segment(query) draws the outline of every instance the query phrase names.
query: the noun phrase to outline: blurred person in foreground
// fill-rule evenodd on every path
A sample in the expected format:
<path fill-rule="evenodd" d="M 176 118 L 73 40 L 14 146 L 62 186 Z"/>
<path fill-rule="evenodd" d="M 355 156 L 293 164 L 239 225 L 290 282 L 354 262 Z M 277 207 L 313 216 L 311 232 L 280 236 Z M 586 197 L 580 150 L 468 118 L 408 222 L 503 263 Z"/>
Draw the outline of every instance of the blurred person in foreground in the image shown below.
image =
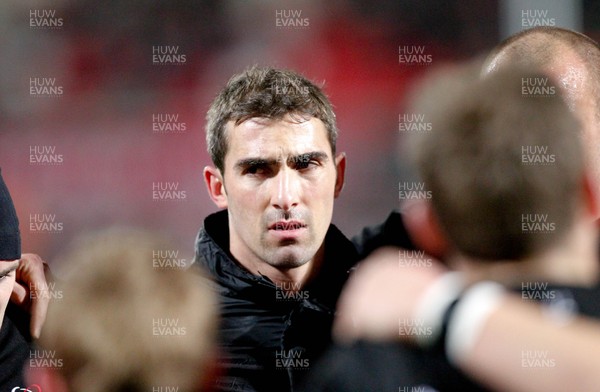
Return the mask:
<path fill-rule="evenodd" d="M 63 296 L 51 304 L 39 344 L 42 352 L 49 352 L 62 363 L 57 368 L 39 367 L 31 370 L 27 377 L 31 385 L 36 384 L 45 392 L 67 392 L 168 391 L 208 391 L 215 359 L 216 299 L 206 280 L 198 271 L 179 268 L 157 268 L 153 261 L 153 252 L 172 248 L 167 241 L 150 233 L 129 229 L 110 229 L 105 231 L 82 237 L 61 261 L 64 279 L 58 287 Z"/>
<path fill-rule="evenodd" d="M 492 49 L 482 67 L 482 77 L 509 66 L 522 66 L 541 70 L 555 80 L 570 109 L 582 125 L 582 129 L 576 135 L 582 139 L 586 161 L 589 169 L 591 186 L 595 189 L 600 188 L 600 48 L 595 41 L 581 33 L 563 28 L 542 26 L 524 30 L 508 38 Z M 365 229 L 355 240 L 359 245 L 358 249 L 361 256 L 366 256 L 376 248 L 387 245 L 424 250 L 429 254 L 442 260 L 446 257 L 448 245 L 446 240 L 435 225 L 430 224 L 431 209 L 427 200 L 407 200 L 402 207 L 402 213 L 392 213 L 384 223 L 378 227 Z M 533 90 L 545 88 L 533 81 L 523 88 Z M 600 219 L 600 209 L 596 215 Z M 597 197 L 600 192 L 595 192 Z"/>
<path fill-rule="evenodd" d="M 0 173 L 0 390 L 9 391 L 16 387 L 24 385 L 23 373 L 25 364 L 29 354 L 29 345 L 27 341 L 14 324 L 5 314 L 15 283 L 17 270 L 21 256 L 21 244 L 18 218 L 9 192 Z"/>
<path fill-rule="evenodd" d="M 541 73 L 507 67 L 481 80 L 474 66 L 463 74 L 434 78 L 420 91 L 411 111 L 424 114 L 433 127 L 431 131 L 412 135 L 409 147 L 420 175 L 431 195 L 433 213 L 450 246 L 446 264 L 461 275 L 449 275 L 437 285 L 439 290 L 470 290 L 469 296 L 453 304 L 455 313 L 469 313 L 469 306 L 493 308 L 503 292 L 500 285 L 480 282 L 493 281 L 520 292 L 523 299 L 546 302 L 548 313 L 566 322 L 574 316 L 573 299 L 563 294 L 556 285 L 589 286 L 598 282 L 598 230 L 596 222 L 597 205 L 580 138 L 573 136 L 581 127 L 561 97 L 551 78 Z M 422 375 L 409 386 L 427 385 L 441 391 L 485 389 L 460 378 L 435 350 L 430 352 L 406 350 L 397 367 L 385 365 L 395 377 L 396 385 L 407 385 L 401 374 Z M 395 312 L 396 336 L 410 336 L 424 348 L 436 343 L 441 321 L 432 316 L 436 309 L 452 303 L 453 296 L 433 296 L 420 301 L 416 314 L 406 318 Z M 396 253 L 394 276 L 407 272 L 406 265 L 432 269 L 434 265 L 410 254 Z M 470 339 L 469 330 L 457 323 L 448 332 L 451 360 L 459 355 L 455 347 Z M 539 358 L 520 357 L 521 352 L 517 350 L 506 356 L 518 365 L 541 363 Z M 545 80 L 549 90 L 522 90 L 523 82 Z M 364 380 L 376 390 L 385 390 L 383 385 L 373 384 L 374 380 L 356 375 L 357 380 Z M 522 375 L 539 372 L 539 366 L 521 367 Z M 527 345 L 520 348 L 525 354 L 545 348 Z M 382 363 L 371 358 L 362 359 L 370 363 Z M 412 373 L 410 368 L 422 368 Z M 310 391 L 320 390 L 311 385 Z"/>
<path fill-rule="evenodd" d="M 560 382 L 567 378 L 572 381 L 570 388 L 580 390 L 595 390 L 599 382 L 594 366 L 598 363 L 597 350 L 589 350 L 600 345 L 600 331 L 596 322 L 585 319 L 576 319 L 567 325 L 557 325 L 547 318 L 546 313 L 516 297 L 504 296 L 492 309 L 485 307 L 471 310 L 472 316 L 468 317 L 463 313 L 456 315 L 452 307 L 440 306 L 438 314 L 450 313 L 452 320 L 470 319 L 471 323 L 470 343 L 464 347 L 453 362 L 486 384 L 499 389 L 544 391 L 563 390 L 566 386 Z M 545 27 L 524 31 L 504 41 L 492 53 L 486 62 L 483 74 L 493 73 L 513 63 L 536 66 L 556 80 L 566 99 L 568 106 L 583 125 L 583 130 L 574 134 L 584 142 L 586 164 L 588 165 L 590 194 L 597 196 L 598 147 L 600 109 L 598 103 L 600 88 L 600 50 L 595 42 L 582 34 L 564 29 Z M 396 315 L 414 317 L 419 299 L 431 290 L 437 290 L 439 295 L 454 298 L 456 291 L 434 289 L 443 273 L 443 268 L 414 268 L 401 274 L 392 273 L 397 265 L 397 251 L 387 250 L 374 257 L 374 261 L 364 264 L 348 288 L 341 306 L 341 314 L 346 313 L 338 322 L 337 335 L 342 339 L 365 338 L 375 340 L 395 340 L 398 336 Z M 527 345 L 547 347 L 561 365 L 551 372 L 514 376 L 522 371 L 518 358 L 514 358 L 514 352 Z M 565 288 L 575 301 L 581 314 L 600 317 L 598 302 L 600 289 L 596 286 L 590 289 L 569 287 Z M 420 213 L 422 230 L 431 238 L 441 238 L 439 229 L 433 222 L 432 209 L 422 204 Z M 507 334 L 508 328 L 518 328 L 520 334 Z M 458 295 L 459 301 L 470 294 Z M 348 317 L 350 312 L 354 314 L 354 320 Z M 410 304 L 406 299 L 408 295 L 411 299 Z"/>
<path fill-rule="evenodd" d="M 220 340 L 223 374 L 215 386 L 221 391 L 292 391 L 331 341 L 331 327 L 339 293 L 358 257 L 353 244 L 331 223 L 334 201 L 342 191 L 346 161 L 343 153 L 336 154 L 336 119 L 329 101 L 319 87 L 293 71 L 254 67 L 232 77 L 212 103 L 207 115 L 206 138 L 209 152 L 214 165 L 204 168 L 204 179 L 210 196 L 221 211 L 207 217 L 198 235 L 196 246 L 196 262 L 210 271 L 220 297 L 221 313 Z"/>
<path fill-rule="evenodd" d="M 30 253 L 21 253 L 21 241 L 18 218 L 7 187 L 0 172 L 0 187 L 3 193 L 2 206 L 5 220 L 2 224 L 6 225 L 8 236 L 0 240 L 0 251 L 12 256 L 19 256 L 14 260 L 8 260 L 18 262 L 9 303 L 4 307 L 5 314 L 17 328 L 21 337 L 28 341 L 38 338 L 41 332 L 50 298 L 47 294 L 49 281 L 51 281 L 51 276 L 48 265 L 39 255 Z"/>

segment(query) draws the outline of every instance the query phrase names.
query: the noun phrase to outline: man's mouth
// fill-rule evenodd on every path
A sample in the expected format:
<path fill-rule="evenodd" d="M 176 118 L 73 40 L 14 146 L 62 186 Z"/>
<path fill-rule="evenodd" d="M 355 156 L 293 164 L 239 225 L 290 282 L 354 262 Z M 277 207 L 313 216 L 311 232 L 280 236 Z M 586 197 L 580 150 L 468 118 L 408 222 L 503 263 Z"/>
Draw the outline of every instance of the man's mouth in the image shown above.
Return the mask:
<path fill-rule="evenodd" d="M 288 231 L 297 230 L 303 228 L 307 227 L 305 226 L 307 225 L 302 222 L 298 221 L 278 221 L 269 225 L 269 230 L 282 231 Z"/>

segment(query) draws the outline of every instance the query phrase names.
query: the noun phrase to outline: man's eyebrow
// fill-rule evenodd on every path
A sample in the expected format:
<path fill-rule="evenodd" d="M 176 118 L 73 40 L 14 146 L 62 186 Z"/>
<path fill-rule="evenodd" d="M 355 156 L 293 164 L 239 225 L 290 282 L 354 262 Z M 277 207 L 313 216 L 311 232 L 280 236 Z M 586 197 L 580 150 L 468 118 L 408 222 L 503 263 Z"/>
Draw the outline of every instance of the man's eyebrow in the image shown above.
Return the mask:
<path fill-rule="evenodd" d="M 289 158 L 288 161 L 297 161 L 301 160 L 304 161 L 313 160 L 326 161 L 328 160 L 328 156 L 325 152 L 321 151 L 314 151 L 310 152 L 299 154 Z"/>
<path fill-rule="evenodd" d="M 254 158 L 245 158 L 237 161 L 235 165 L 236 168 L 244 168 L 254 166 L 266 166 L 275 164 L 277 161 L 276 159 Z"/>
<path fill-rule="evenodd" d="M 236 168 L 245 168 L 255 166 L 267 166 L 276 164 L 281 160 L 277 159 L 272 159 L 253 157 L 238 160 L 235 165 Z M 328 156 L 325 152 L 321 151 L 310 151 L 312 152 L 303 153 L 292 156 L 286 159 L 287 162 L 304 161 L 313 160 L 326 161 L 328 160 Z"/>
<path fill-rule="evenodd" d="M 0 269 L 0 276 L 3 276 L 8 274 L 13 271 L 14 271 L 18 268 L 19 264 L 18 262 L 16 263 L 14 263 L 10 266 L 3 269 Z M 0 266 L 2 263 L 3 262 L 0 262 Z"/>

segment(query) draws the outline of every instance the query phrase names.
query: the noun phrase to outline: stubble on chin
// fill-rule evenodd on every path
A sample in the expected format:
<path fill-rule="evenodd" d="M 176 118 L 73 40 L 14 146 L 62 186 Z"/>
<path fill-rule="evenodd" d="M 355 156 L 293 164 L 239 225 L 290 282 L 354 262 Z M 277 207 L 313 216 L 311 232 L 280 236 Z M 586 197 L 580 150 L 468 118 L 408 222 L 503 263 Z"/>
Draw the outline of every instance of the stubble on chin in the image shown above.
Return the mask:
<path fill-rule="evenodd" d="M 274 249 L 266 255 L 266 259 L 264 261 L 268 264 L 278 269 L 291 269 L 303 266 L 305 264 L 311 260 L 312 258 L 300 251 L 292 249 L 278 249 L 282 247 L 277 247 L 279 248 Z M 283 248 L 287 247 L 292 245 L 286 245 L 288 246 L 283 246 Z"/>

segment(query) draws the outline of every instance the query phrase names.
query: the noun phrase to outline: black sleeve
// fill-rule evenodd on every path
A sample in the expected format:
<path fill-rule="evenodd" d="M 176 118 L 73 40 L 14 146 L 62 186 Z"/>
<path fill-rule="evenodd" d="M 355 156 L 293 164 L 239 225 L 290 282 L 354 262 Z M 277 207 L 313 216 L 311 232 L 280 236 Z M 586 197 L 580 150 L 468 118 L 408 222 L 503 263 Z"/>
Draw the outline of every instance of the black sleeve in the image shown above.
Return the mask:
<path fill-rule="evenodd" d="M 597 287 L 586 289 L 588 288 L 576 288 L 572 290 L 574 298 L 579 307 L 580 314 L 596 318 L 600 318 L 600 286 L 595 286 Z"/>
<path fill-rule="evenodd" d="M 353 392 L 376 391 L 398 391 L 483 392 L 488 390 L 484 387 L 472 381 L 461 372 L 448 363 L 442 352 L 430 352 L 411 347 L 393 343 L 380 343 L 360 341 L 350 346 L 333 346 L 317 364 L 309 370 L 306 380 L 300 391 L 305 392 Z"/>
<path fill-rule="evenodd" d="M 536 296 L 543 299 L 540 300 L 548 305 L 548 303 L 556 305 L 557 302 L 565 307 L 564 300 L 573 300 L 576 305 L 571 309 L 581 315 L 591 317 L 596 319 L 600 318 L 600 286 L 596 285 L 597 286 L 589 288 L 585 287 L 570 287 L 560 286 L 550 287 Z M 543 295 L 545 294 L 552 297 L 550 301 L 544 301 Z M 532 296 L 531 291 L 523 293 L 522 289 L 520 295 Z"/>
<path fill-rule="evenodd" d="M 30 322 L 31 318 L 29 313 L 13 303 L 9 302 L 6 309 L 5 314 L 5 318 L 10 319 L 15 328 L 26 341 L 31 342 L 32 338 L 30 334 Z"/>
<path fill-rule="evenodd" d="M 531 287 L 512 287 L 511 291 L 525 300 L 538 303 L 551 309 L 569 313 L 575 313 L 594 318 L 600 318 L 600 286 L 589 287 L 578 287 L 558 285 L 548 285 L 542 282 L 531 282 L 530 284 L 538 285 Z"/>
<path fill-rule="evenodd" d="M 415 246 L 411 240 L 402 220 L 402 214 L 397 211 L 393 211 L 383 223 L 378 225 L 364 228 L 361 233 L 353 238 L 352 241 L 356 248 L 361 260 L 376 249 L 385 246 L 395 246 L 411 250 L 416 250 Z"/>
<path fill-rule="evenodd" d="M 15 387 L 21 386 L 25 386 L 25 369 L 27 366 L 31 347 L 20 334 L 10 320 L 5 317 L 0 328 L 0 391 L 10 391 L 15 390 Z"/>

